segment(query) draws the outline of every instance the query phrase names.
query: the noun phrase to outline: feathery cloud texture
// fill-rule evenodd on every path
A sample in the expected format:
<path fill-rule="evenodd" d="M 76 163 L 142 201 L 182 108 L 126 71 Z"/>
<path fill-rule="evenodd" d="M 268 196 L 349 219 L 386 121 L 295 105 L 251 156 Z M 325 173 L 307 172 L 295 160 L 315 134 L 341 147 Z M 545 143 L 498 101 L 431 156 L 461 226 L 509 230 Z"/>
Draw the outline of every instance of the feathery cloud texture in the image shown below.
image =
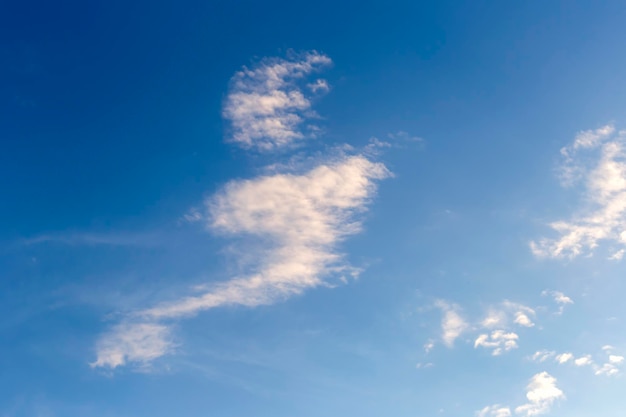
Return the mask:
<path fill-rule="evenodd" d="M 256 66 L 250 69 L 245 67 L 232 77 L 230 88 L 223 107 L 223 117 L 231 122 L 232 132 L 231 141 L 245 148 L 255 148 L 262 151 L 270 151 L 292 144 L 294 141 L 304 139 L 318 129 L 314 126 L 301 126 L 305 120 L 317 116 L 311 109 L 311 102 L 306 90 L 313 94 L 325 93 L 329 88 L 325 80 L 319 79 L 303 88 L 300 84 L 305 77 L 333 63 L 328 56 L 313 51 L 295 56 L 291 59 L 269 58 L 262 61 Z"/>
<path fill-rule="evenodd" d="M 167 335 L 167 328 L 160 321 L 195 315 L 201 311 L 228 305 L 240 305 L 250 307 L 270 304 L 301 293 L 307 289 L 328 284 L 331 278 L 355 275 L 358 271 L 346 263 L 336 247 L 343 239 L 360 231 L 361 223 L 358 214 L 363 212 L 376 191 L 376 181 L 388 177 L 390 173 L 383 164 L 373 162 L 359 155 L 343 157 L 333 162 L 319 165 L 303 175 L 279 174 L 228 183 L 221 192 L 206 201 L 207 212 L 205 218 L 209 229 L 227 236 L 259 239 L 263 244 L 263 249 L 247 255 L 256 258 L 250 272 L 214 286 L 204 294 L 158 305 L 137 313 L 133 319 L 142 319 L 142 323 L 117 327 L 103 337 L 97 348 L 97 359 L 93 366 L 107 366 L 112 368 L 130 362 L 142 362 L 149 361 L 170 351 L 162 336 Z M 154 337 L 141 336 L 146 328 L 157 331 Z"/>
<path fill-rule="evenodd" d="M 573 143 L 561 149 L 562 163 L 560 167 L 560 178 L 563 185 L 567 187 L 582 184 L 585 201 L 585 206 L 568 220 L 560 220 L 548 224 L 559 235 L 554 238 L 544 238 L 530 243 L 531 251 L 538 257 L 573 258 L 585 254 L 591 255 L 602 241 L 612 243 L 612 253 L 608 258 L 619 261 L 623 256 L 626 243 L 626 130 L 616 131 L 613 125 L 607 125 L 599 129 L 581 132 L 577 135 Z"/>

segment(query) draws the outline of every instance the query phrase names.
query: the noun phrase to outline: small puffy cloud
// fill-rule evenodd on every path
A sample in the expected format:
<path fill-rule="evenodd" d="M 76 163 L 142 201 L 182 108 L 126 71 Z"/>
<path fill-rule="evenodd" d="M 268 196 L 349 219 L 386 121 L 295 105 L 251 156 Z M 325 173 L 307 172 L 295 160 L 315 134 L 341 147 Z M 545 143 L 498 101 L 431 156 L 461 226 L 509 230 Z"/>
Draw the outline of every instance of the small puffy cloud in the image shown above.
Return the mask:
<path fill-rule="evenodd" d="M 535 310 L 522 304 L 505 300 L 497 306 L 493 306 L 489 308 L 487 315 L 481 322 L 481 326 L 485 328 L 506 328 L 511 320 L 516 324 L 523 327 L 533 327 L 534 323 L 531 318 L 535 316 Z"/>
<path fill-rule="evenodd" d="M 453 346 L 456 339 L 469 328 L 469 326 L 465 319 L 460 315 L 458 306 L 454 304 L 450 304 L 440 299 L 436 304 L 443 312 L 443 316 L 441 324 L 442 330 L 442 339 L 445 345 L 449 347 Z"/>
<path fill-rule="evenodd" d="M 506 332 L 502 330 L 496 330 L 489 334 L 480 334 L 476 340 L 475 339 L 474 348 L 481 347 L 492 349 L 492 355 L 496 356 L 500 355 L 504 351 L 508 351 L 518 347 L 517 342 L 519 338 L 517 334 L 512 332 Z"/>
<path fill-rule="evenodd" d="M 435 342 L 431 339 L 429 339 L 424 345 L 423 347 L 426 354 L 427 354 L 434 348 L 435 344 Z"/>
<path fill-rule="evenodd" d="M 608 357 L 603 365 L 595 367 L 595 374 L 597 375 L 614 376 L 619 374 L 624 363 L 625 358 L 620 355 L 609 354 Z"/>
<path fill-rule="evenodd" d="M 545 238 L 530 243 L 531 250 L 537 257 L 572 258 L 586 254 L 591 256 L 601 242 L 609 242 L 620 248 L 615 250 L 611 258 L 618 261 L 623 255 L 622 250 L 626 243 L 626 131 L 617 131 L 611 124 L 595 130 L 585 131 L 578 134 L 572 144 L 560 150 L 563 160 L 560 169 L 560 177 L 564 186 L 582 185 L 585 204 L 578 213 L 565 220 L 554 221 L 548 225 L 556 232 L 557 237 Z"/>
<path fill-rule="evenodd" d="M 151 361 L 166 354 L 171 353 L 175 347 L 171 337 L 170 327 L 155 323 L 121 323 L 102 336 L 96 345 L 97 353 L 97 360 L 89 365 L 93 367 L 103 367 L 114 368 L 131 363 L 145 366 Z"/>
<path fill-rule="evenodd" d="M 580 367 L 583 366 L 589 366 L 593 365 L 593 361 L 591 356 L 589 355 L 585 355 L 575 359 L 574 362 L 575 365 Z"/>
<path fill-rule="evenodd" d="M 540 362 L 544 362 L 549 359 L 553 358 L 557 354 L 553 351 L 542 350 L 535 352 L 530 358 L 534 361 Z"/>
<path fill-rule="evenodd" d="M 613 348 L 609 347 L 611 349 L 603 349 L 605 353 L 605 359 L 594 358 L 588 354 L 577 357 L 572 353 L 568 352 L 558 354 L 552 351 L 539 351 L 532 355 L 531 359 L 537 362 L 544 362 L 549 359 L 554 359 L 554 361 L 561 365 L 571 363 L 577 367 L 588 367 L 594 371 L 595 375 L 615 376 L 619 374 L 626 358 L 620 355 L 610 354 Z"/>
<path fill-rule="evenodd" d="M 487 406 L 480 410 L 475 413 L 476 417 L 511 417 L 511 411 L 509 407 L 504 407 L 498 404 Z"/>
<path fill-rule="evenodd" d="M 270 151 L 287 146 L 310 135 L 302 125 L 305 120 L 317 116 L 311 109 L 311 102 L 300 85 L 305 77 L 330 65 L 332 61 L 328 56 L 313 51 L 284 59 L 275 58 L 263 60 L 260 64 L 252 68 L 244 68 L 232 77 L 229 91 L 223 107 L 223 116 L 231 123 L 232 133 L 230 141 L 246 148 L 255 148 L 262 151 Z M 329 91 L 326 80 L 319 79 L 308 85 L 308 90 L 313 93 Z M 308 130 L 315 131 L 315 126 L 308 126 Z"/>
<path fill-rule="evenodd" d="M 147 362 L 169 352 L 170 348 L 168 327 L 158 322 L 196 315 L 204 310 L 230 305 L 255 306 L 271 304 L 303 292 L 308 289 L 330 284 L 332 278 L 344 280 L 346 275 L 353 276 L 359 272 L 346 263 L 337 248 L 339 242 L 361 230 L 360 217 L 375 194 L 378 181 L 391 175 L 384 165 L 358 155 L 344 157 L 322 164 L 303 174 L 275 174 L 242 181 L 233 181 L 206 202 L 207 212 L 203 217 L 210 229 L 225 236 L 252 239 L 262 243 L 258 249 L 249 251 L 245 257 L 253 260 L 248 272 L 207 288 L 204 293 L 168 302 L 140 311 L 133 315 L 134 320 L 143 320 L 141 324 L 121 325 L 102 337 L 97 347 L 98 358 L 92 365 L 115 368 L 128 362 Z"/>
<path fill-rule="evenodd" d="M 618 374 L 619 370 L 614 364 L 610 363 L 606 363 L 599 367 L 595 370 L 595 374 L 598 375 L 613 376 Z"/>
<path fill-rule="evenodd" d="M 559 307 L 559 310 L 557 314 L 562 314 L 566 305 L 574 303 L 572 299 L 563 293 L 559 291 L 549 290 L 542 291 L 542 296 L 550 296 Z"/>
<path fill-rule="evenodd" d="M 555 401 L 566 398 L 564 394 L 556 385 L 557 380 L 547 372 L 542 372 L 533 376 L 528 384 L 526 396 L 528 401 L 526 404 L 516 407 L 515 412 L 520 415 L 527 417 L 545 414 L 550 411 Z"/>
<path fill-rule="evenodd" d="M 499 309 L 495 309 L 491 308 L 488 312 L 487 316 L 481 321 L 481 326 L 485 328 L 490 328 L 501 327 L 507 324 L 507 315 L 505 311 Z"/>
<path fill-rule="evenodd" d="M 559 364 L 563 364 L 568 362 L 574 359 L 574 355 L 571 353 L 564 353 L 556 355 L 555 359 Z"/>

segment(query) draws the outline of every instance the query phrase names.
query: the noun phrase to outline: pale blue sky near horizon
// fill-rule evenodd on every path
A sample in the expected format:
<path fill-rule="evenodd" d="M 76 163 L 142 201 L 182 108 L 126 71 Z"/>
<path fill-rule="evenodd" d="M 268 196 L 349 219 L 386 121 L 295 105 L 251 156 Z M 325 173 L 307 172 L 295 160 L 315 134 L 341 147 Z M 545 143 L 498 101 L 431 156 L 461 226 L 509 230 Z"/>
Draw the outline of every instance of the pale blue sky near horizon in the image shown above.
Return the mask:
<path fill-rule="evenodd" d="M 0 417 L 339 416 L 622 416 L 626 349 L 623 256 L 626 251 L 626 67 L 626 8 L 622 2 L 497 2 L 493 1 L 295 2 L 47 2 L 29 1 L 0 4 L 0 166 L 3 196 L 0 207 Z"/>

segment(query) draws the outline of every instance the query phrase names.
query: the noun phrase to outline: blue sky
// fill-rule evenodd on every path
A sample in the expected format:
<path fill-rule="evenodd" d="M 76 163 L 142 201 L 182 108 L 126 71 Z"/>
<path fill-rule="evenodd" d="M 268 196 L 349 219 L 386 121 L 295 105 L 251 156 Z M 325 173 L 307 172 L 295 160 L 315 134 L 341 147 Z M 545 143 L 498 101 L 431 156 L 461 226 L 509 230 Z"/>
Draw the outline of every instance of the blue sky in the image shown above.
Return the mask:
<path fill-rule="evenodd" d="M 0 5 L 0 165 L 3 197 L 0 207 L 0 417 L 323 416 L 623 416 L 626 355 L 623 259 L 626 249 L 626 43 L 626 10 L 621 2 L 268 2 L 22 2 Z"/>

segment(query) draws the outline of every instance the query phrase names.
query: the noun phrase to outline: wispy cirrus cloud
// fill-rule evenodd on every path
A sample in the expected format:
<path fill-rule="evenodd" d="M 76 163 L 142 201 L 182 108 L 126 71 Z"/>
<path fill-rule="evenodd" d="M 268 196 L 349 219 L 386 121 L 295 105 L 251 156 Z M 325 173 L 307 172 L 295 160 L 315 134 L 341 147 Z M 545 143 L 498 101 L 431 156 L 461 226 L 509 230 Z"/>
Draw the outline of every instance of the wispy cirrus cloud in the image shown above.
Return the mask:
<path fill-rule="evenodd" d="M 105 367 L 114 368 L 130 362 L 140 367 L 148 366 L 151 361 L 166 354 L 171 353 L 175 347 L 170 327 L 162 324 L 154 323 L 142 323 L 124 322 L 114 327 L 100 338 L 96 345 L 97 359 L 89 365 L 93 367 Z"/>
<path fill-rule="evenodd" d="M 314 125 L 302 126 L 306 120 L 317 116 L 311 109 L 311 94 L 319 94 L 329 91 L 328 83 L 321 78 L 307 85 L 302 85 L 304 78 L 332 64 L 331 59 L 326 55 L 313 51 L 302 54 L 294 54 L 290 59 L 270 58 L 263 60 L 257 65 L 251 68 L 244 68 L 232 77 L 230 88 L 223 106 L 223 117 L 230 122 L 232 130 L 230 141 L 245 148 L 253 148 L 263 151 L 270 151 L 290 145 L 297 141 L 311 136 L 317 129 Z"/>
<path fill-rule="evenodd" d="M 617 131 L 613 125 L 607 125 L 598 129 L 580 132 L 571 144 L 561 149 L 562 162 L 558 173 L 564 187 L 571 187 L 577 185 L 582 186 L 585 203 L 581 209 L 567 220 L 554 221 L 548 225 L 557 233 L 557 237 L 543 238 L 529 243 L 532 251 L 537 257 L 574 258 L 580 255 L 591 255 L 601 242 L 611 243 L 613 252 L 608 259 L 619 260 L 623 257 L 626 242 L 626 130 Z"/>
<path fill-rule="evenodd" d="M 251 238 L 263 243 L 263 247 L 246 256 L 254 258 L 250 271 L 229 281 L 213 285 L 203 294 L 161 304 L 135 313 L 129 320 L 134 324 L 124 325 L 103 336 L 97 348 L 97 359 L 93 365 L 113 368 L 131 362 L 146 362 L 170 351 L 162 342 L 163 338 L 135 338 L 128 335 L 135 330 L 153 326 L 167 336 L 165 321 L 195 315 L 204 310 L 231 305 L 252 307 L 271 304 L 301 293 L 308 289 L 329 284 L 331 278 L 343 278 L 357 274 L 358 270 L 348 265 L 336 246 L 347 237 L 361 231 L 362 223 L 360 216 L 375 194 L 378 180 L 388 177 L 390 173 L 383 164 L 372 161 L 360 155 L 342 157 L 333 161 L 321 164 L 308 172 L 299 175 L 283 173 L 228 183 L 222 190 L 206 201 L 203 219 L 210 230 L 230 237 Z"/>

